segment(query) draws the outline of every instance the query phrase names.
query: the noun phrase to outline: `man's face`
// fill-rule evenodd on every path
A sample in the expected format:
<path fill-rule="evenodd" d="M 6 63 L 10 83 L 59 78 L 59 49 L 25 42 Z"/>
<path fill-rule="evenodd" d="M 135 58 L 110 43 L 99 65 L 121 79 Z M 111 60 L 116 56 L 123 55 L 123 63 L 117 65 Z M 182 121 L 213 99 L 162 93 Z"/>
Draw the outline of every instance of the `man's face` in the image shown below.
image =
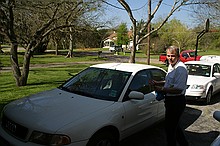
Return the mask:
<path fill-rule="evenodd" d="M 173 66 L 177 63 L 178 59 L 178 56 L 177 56 L 175 51 L 171 52 L 170 50 L 167 50 L 167 58 L 169 62 L 169 65 L 170 63 L 172 67 Z"/>

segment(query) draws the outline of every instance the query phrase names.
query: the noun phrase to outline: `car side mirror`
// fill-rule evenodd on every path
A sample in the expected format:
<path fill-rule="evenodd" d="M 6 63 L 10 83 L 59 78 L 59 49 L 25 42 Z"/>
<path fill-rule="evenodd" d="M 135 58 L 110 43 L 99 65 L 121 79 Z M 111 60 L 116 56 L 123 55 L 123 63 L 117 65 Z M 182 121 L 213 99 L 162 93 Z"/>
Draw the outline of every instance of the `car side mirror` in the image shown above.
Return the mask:
<path fill-rule="evenodd" d="M 132 99 L 143 100 L 144 98 L 144 94 L 140 92 L 136 91 L 131 91 L 128 96 L 131 100 Z"/>
<path fill-rule="evenodd" d="M 213 75 L 218 78 L 220 78 L 220 73 L 214 73 Z"/>

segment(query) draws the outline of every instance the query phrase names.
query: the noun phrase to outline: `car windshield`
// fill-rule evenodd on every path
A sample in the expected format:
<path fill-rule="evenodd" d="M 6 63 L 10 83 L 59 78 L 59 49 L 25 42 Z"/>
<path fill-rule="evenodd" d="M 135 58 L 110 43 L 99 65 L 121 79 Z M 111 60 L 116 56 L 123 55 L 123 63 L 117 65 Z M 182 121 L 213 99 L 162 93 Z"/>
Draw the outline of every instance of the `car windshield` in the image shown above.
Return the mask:
<path fill-rule="evenodd" d="M 195 57 L 195 52 L 189 52 L 190 57 Z"/>
<path fill-rule="evenodd" d="M 113 101 L 117 101 L 127 81 L 131 74 L 131 72 L 126 72 L 115 70 L 99 68 L 90 67 L 79 73 L 79 74 L 72 78 L 61 86 L 60 85 L 60 89 L 77 94 L 99 99 Z"/>
<path fill-rule="evenodd" d="M 194 75 L 199 76 L 210 77 L 211 67 L 210 65 L 195 64 L 186 64 L 189 76 L 190 75 Z"/>

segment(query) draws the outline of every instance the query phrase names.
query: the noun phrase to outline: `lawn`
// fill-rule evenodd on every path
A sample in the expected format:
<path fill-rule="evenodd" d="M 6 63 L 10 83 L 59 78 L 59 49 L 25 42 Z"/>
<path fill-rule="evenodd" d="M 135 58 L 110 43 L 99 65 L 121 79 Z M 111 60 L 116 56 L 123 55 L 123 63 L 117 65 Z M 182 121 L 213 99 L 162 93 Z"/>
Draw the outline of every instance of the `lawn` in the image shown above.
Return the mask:
<path fill-rule="evenodd" d="M 87 64 L 83 64 L 71 66 L 59 67 L 55 67 L 31 69 L 29 75 L 28 82 L 27 86 L 20 87 L 16 87 L 14 79 L 11 72 L 1 72 L 0 75 L 0 111 L 6 103 L 19 98 L 42 91 L 47 90 L 58 87 L 61 84 L 66 80 L 71 77 L 68 73 L 75 74 L 87 67 L 91 65 L 89 63 Z"/>

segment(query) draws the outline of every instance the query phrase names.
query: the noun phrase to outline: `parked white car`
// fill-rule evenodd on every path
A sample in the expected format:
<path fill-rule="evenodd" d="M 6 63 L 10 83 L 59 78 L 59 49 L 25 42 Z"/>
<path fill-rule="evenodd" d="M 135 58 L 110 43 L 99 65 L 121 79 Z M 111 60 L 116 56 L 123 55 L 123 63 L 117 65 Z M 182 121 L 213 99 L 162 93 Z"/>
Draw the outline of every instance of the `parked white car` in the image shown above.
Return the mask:
<path fill-rule="evenodd" d="M 205 55 L 201 57 L 200 60 L 202 61 L 206 61 L 213 62 L 220 63 L 220 56 L 214 55 Z"/>
<path fill-rule="evenodd" d="M 121 52 L 123 50 L 122 47 L 123 46 L 112 45 L 114 46 L 110 46 L 109 49 L 110 52 Z"/>
<path fill-rule="evenodd" d="M 186 67 L 187 65 L 188 75 L 187 86 L 186 95 L 186 99 L 189 100 L 202 100 L 206 102 L 208 104 L 210 103 L 212 95 L 213 95 L 219 92 L 220 90 L 220 65 L 219 63 L 204 61 L 190 61 L 185 63 Z"/>
<path fill-rule="evenodd" d="M 155 92 L 153 88 L 149 83 L 150 80 L 164 80 L 166 73 L 164 70 L 158 67 L 139 64 L 119 63 L 107 63 L 103 64 L 94 65 L 82 71 L 73 77 L 58 88 L 32 95 L 12 102 L 5 106 L 2 113 L 2 122 L 0 128 L 0 144 L 19 146 L 61 145 L 74 146 L 116 146 L 120 140 L 156 123 L 165 118 L 164 101 L 157 101 L 155 97 Z"/>

